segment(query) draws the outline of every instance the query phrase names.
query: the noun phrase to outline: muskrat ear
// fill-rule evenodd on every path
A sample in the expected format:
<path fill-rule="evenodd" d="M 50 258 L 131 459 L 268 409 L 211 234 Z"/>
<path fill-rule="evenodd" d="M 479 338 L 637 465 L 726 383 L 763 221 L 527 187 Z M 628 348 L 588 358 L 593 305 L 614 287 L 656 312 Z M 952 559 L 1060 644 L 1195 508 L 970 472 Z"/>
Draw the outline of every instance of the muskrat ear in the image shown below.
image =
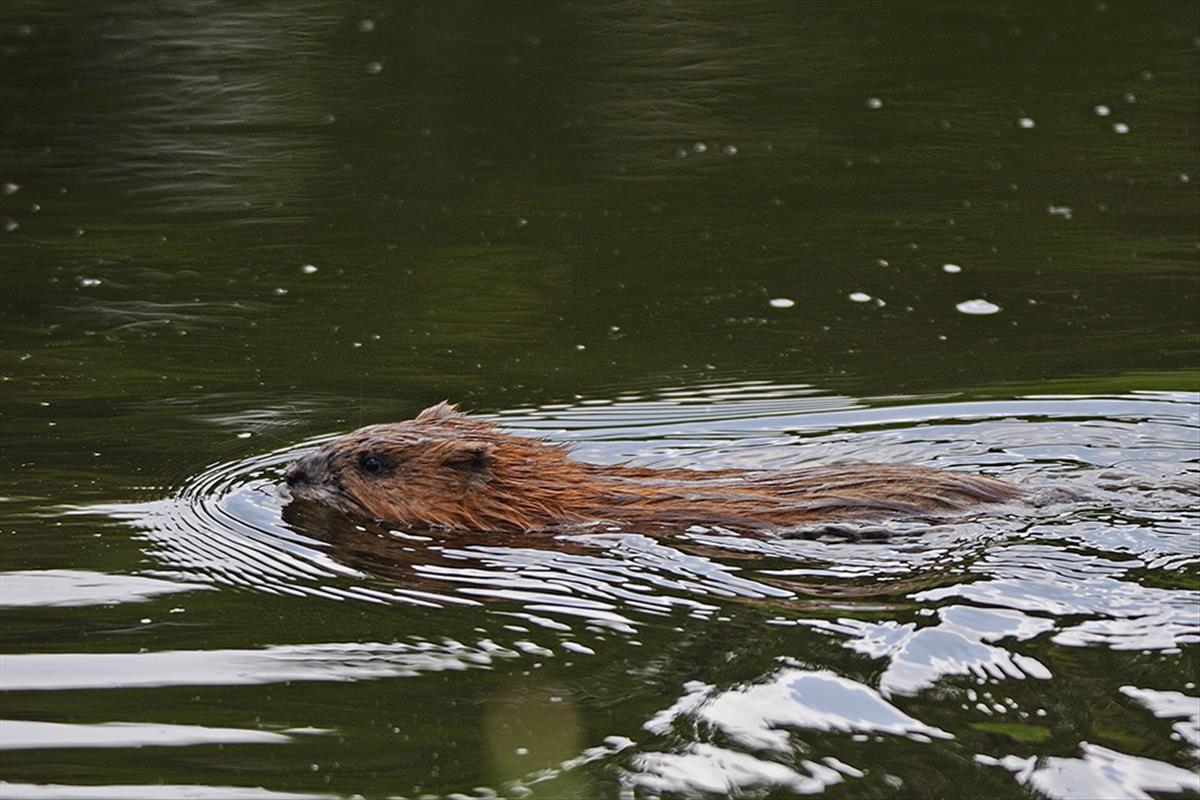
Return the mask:
<path fill-rule="evenodd" d="M 416 416 L 415 421 L 420 422 L 434 422 L 462 415 L 457 409 L 457 405 L 449 403 L 448 401 L 443 401 L 435 405 L 425 409 Z"/>
<path fill-rule="evenodd" d="M 489 472 L 493 461 L 494 445 L 488 442 L 467 440 L 451 442 L 445 445 L 442 455 L 442 463 L 475 476 L 486 476 Z"/>

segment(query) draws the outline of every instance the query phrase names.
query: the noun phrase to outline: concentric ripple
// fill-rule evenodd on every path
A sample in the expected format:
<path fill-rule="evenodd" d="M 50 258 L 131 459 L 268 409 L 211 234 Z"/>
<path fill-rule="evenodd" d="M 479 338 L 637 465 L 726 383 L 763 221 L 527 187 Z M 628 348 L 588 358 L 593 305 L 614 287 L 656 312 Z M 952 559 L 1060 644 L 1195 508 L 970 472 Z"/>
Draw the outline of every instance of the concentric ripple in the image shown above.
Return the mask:
<path fill-rule="evenodd" d="M 77 510 L 86 513 L 99 511 L 128 521 L 144 531 L 153 544 L 147 553 L 160 562 L 168 574 L 190 581 L 220 583 L 269 591 L 321 594 L 320 583 L 343 576 L 360 577 L 357 571 L 328 557 L 322 542 L 289 527 L 280 516 L 286 501 L 279 488 L 278 473 L 304 448 L 279 450 L 232 462 L 218 463 L 188 481 L 173 497 L 144 504 L 93 507 Z"/>
<path fill-rule="evenodd" d="M 871 403 L 816 393 L 807 387 L 753 383 L 714 386 L 503 413 L 496 420 L 517 432 L 573 443 L 577 457 L 602 462 L 628 461 L 661 466 L 783 468 L 839 460 L 895 461 L 988 473 L 1019 482 L 1030 491 L 1031 501 L 936 525 L 899 522 L 812 530 L 810 537 L 750 538 L 698 523 L 667 538 L 616 528 L 575 535 L 488 536 L 389 529 L 343 518 L 287 520 L 278 477 L 287 463 L 330 436 L 209 468 L 169 498 L 148 504 L 83 508 L 127 520 L 148 537 L 158 576 L 284 593 L 441 605 L 492 599 L 518 603 L 523 610 L 627 628 L 637 613 L 659 614 L 679 606 L 700 617 L 713 614 L 717 597 L 784 600 L 891 593 L 917 575 L 928 599 L 954 597 L 1011 609 L 1109 618 L 1100 626 L 1132 647 L 1179 637 L 1137 637 L 1126 628 L 1150 609 L 1181 609 L 1151 628 L 1161 633 L 1183 624 L 1189 596 L 1141 588 L 1127 576 L 1148 568 L 1178 570 L 1196 562 L 1197 406 L 1190 396 L 1141 394 L 1125 397 L 1040 397 L 1001 402 Z M 1066 638 L 1103 636 L 1087 623 L 1060 634 Z"/>

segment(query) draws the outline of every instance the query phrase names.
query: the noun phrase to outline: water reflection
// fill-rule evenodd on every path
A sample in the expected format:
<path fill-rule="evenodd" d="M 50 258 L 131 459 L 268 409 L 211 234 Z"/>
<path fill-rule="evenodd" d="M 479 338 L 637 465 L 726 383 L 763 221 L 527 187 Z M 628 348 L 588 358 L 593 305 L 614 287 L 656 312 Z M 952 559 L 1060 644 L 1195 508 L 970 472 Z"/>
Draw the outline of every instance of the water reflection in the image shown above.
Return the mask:
<path fill-rule="evenodd" d="M 292 738 L 285 733 L 253 730 L 212 728 L 197 726 L 128 723 L 108 723 L 85 725 L 17 720 L 0 720 L 0 749 L 89 748 L 103 747 L 122 748 L 138 748 L 146 746 L 182 747 L 207 744 L 287 744 Z"/>
<path fill-rule="evenodd" d="M 144 602 L 158 595 L 213 589 L 203 584 L 190 584 L 129 575 L 118 575 L 76 570 L 31 570 L 0 573 L 0 608 L 104 605 L 118 603 Z"/>
<path fill-rule="evenodd" d="M 1172 725 L 1173 733 L 1172 738 L 1176 737 L 1192 746 L 1195 756 L 1200 760 L 1200 697 L 1192 696 L 1176 691 L 1160 691 L 1129 686 L 1123 686 L 1119 689 L 1123 695 L 1135 699 L 1156 717 L 1164 719 L 1182 719 Z M 1195 689 L 1195 684 L 1189 681 L 1187 685 L 1191 689 Z"/>
<path fill-rule="evenodd" d="M 1047 667 L 1034 658 L 989 644 L 1009 637 L 1019 642 L 1029 639 L 1054 628 L 1052 621 L 1015 613 L 968 606 L 944 606 L 935 610 L 939 624 L 919 627 L 917 623 L 900 624 L 892 620 L 872 624 L 849 618 L 834 620 L 798 620 L 794 623 L 853 637 L 845 644 L 848 648 L 873 658 L 888 658 L 888 665 L 879 679 L 880 692 L 885 696 L 893 694 L 915 694 L 934 685 L 947 675 L 965 675 L 983 679 L 1021 679 L 1027 677 L 1049 679 L 1051 674 Z"/>
<path fill-rule="evenodd" d="M 470 647 L 454 640 L 431 642 L 412 636 L 413 641 L 392 643 L 350 643 L 328 642 L 317 645 L 292 645 L 250 650 L 213 650 L 85 654 L 61 653 L 0 655 L 4 673 L 4 691 L 44 691 L 99 688 L 112 689 L 182 686 L 250 685 L 295 681 L 342 681 L 408 677 L 426 673 L 486 667 L 497 659 L 514 658 L 518 653 L 485 639 Z"/>
<path fill-rule="evenodd" d="M 750 755 L 704 743 L 689 745 L 683 752 L 670 754 L 651 752 L 639 756 L 633 760 L 634 770 L 625 778 L 628 784 L 654 793 L 676 793 L 686 796 L 726 796 L 753 792 L 784 791 L 804 795 L 815 794 L 830 786 L 844 781 L 846 774 L 856 778 L 862 771 L 841 764 L 832 758 L 825 764 L 806 759 L 796 768 L 773 761 L 757 759 Z"/>
<path fill-rule="evenodd" d="M 36 784 L 0 781 L 0 792 L 10 800 L 109 800 L 115 796 L 135 800 L 337 800 L 338 795 L 323 793 L 273 791 L 258 787 L 181 784 L 164 784 L 136 785 L 126 784 L 72 785 L 49 783 Z"/>
<path fill-rule="evenodd" d="M 694 682 L 687 685 L 688 694 L 646 723 L 645 728 L 652 733 L 666 733 L 681 714 L 688 713 L 695 722 L 711 724 L 744 747 L 786 751 L 790 749 L 789 727 L 860 734 L 883 734 L 903 736 L 926 742 L 933 738 L 948 739 L 953 737 L 945 731 L 926 725 L 895 708 L 873 689 L 830 672 L 783 668 L 756 685 L 716 692 L 714 687 Z"/>
<path fill-rule="evenodd" d="M 1145 795 L 1195 787 L 1179 771 L 1194 770 L 1199 432 L 1196 396 L 1132 390 L 1195 388 L 1197 15 L 1187 3 L 948 3 L 479 4 L 317 0 L 237 6 L 202 0 L 88 2 L 0 2 L 0 231 L 6 255 L 0 321 L 4 421 L 0 687 L 5 715 L 71 736 L 130 734 L 124 747 L 27 747 L 4 755 L 6 797 L 373 797 L 670 794 Z M 287 505 L 274 493 L 282 465 L 323 433 L 404 415 L 446 397 L 499 412 L 511 428 L 573 443 L 582 458 L 663 466 L 780 468 L 845 459 L 905 461 L 1003 476 L 1026 485 L 1032 502 L 947 521 L 812 528 L 787 538 L 753 538 L 702 525 L 679 531 L 603 530 L 562 538 L 494 537 L 390 529 Z M 134 739 L 159 725 L 290 736 L 286 748 L 228 742 L 133 749 Z M 667 726 L 644 728 L 680 700 Z"/>
<path fill-rule="evenodd" d="M 1020 479 L 1032 501 L 935 523 L 894 522 L 817 530 L 788 538 L 741 536 L 699 524 L 663 535 L 613 528 L 570 534 L 533 536 L 398 530 L 340 516 L 317 506 L 286 503 L 277 491 L 278 473 L 298 452 L 330 437 L 210 468 L 169 499 L 141 505 L 76 509 L 77 514 L 116 516 L 140 530 L 157 568 L 138 580 L 181 589 L 227 585 L 318 602 L 349 602 L 409 608 L 440 628 L 472 630 L 472 636 L 365 645 L 315 643 L 242 650 L 91 655 L 37 654 L 3 656 L 6 688 L 49 689 L 384 679 L 512 664 L 528 673 L 553 660 L 606 659 L 617 649 L 654 645 L 663 664 L 676 664 L 705 637 L 747 623 L 760 632 L 730 652 L 737 662 L 765 658 L 749 681 L 726 683 L 689 678 L 676 702 L 647 719 L 642 740 L 591 743 L 581 732 L 565 750 L 549 742 L 510 695 L 493 694 L 487 718 L 497 776 L 521 772 L 531 747 L 557 766 L 534 769 L 507 787 L 570 786 L 576 766 L 614 759 L 629 786 L 657 792 L 812 791 L 866 774 L 842 750 L 807 742 L 812 733 L 869 746 L 878 737 L 896 736 L 935 748 L 937 740 L 1049 736 L 1036 695 L 1016 686 L 1060 681 L 1054 647 L 1157 651 L 1168 659 L 1198 640 L 1200 595 L 1190 577 L 1200 559 L 1192 504 L 1197 404 L 1185 395 L 1031 398 L 1004 403 L 853 401 L 795 387 L 755 384 L 702 388 L 700 405 L 684 388 L 593 403 L 505 412 L 497 420 L 515 430 L 575 443 L 581 458 L 701 467 L 793 465 L 873 455 Z M 1004 766 L 1053 797 L 1077 778 L 1090 786 L 1103 773 L 1128 790 L 1183 785 L 1170 765 L 1083 743 L 1084 758 L 1052 759 L 1037 767 L 990 755 L 981 740 L 980 761 Z M 1175 724 L 1172 733 L 1195 748 L 1195 721 L 1179 688 L 1153 691 L 1124 686 L 1118 691 Z M 561 699 L 531 701 L 574 731 L 572 691 L 548 682 L 544 693 Z M 866 682 L 828 655 L 832 645 L 883 669 Z M 929 702 L 936 690 L 972 723 L 963 728 Z M 919 700 L 931 720 L 893 704 L 906 698 Z"/>
<path fill-rule="evenodd" d="M 976 757 L 978 763 L 1010 770 L 1019 784 L 1030 786 L 1053 800 L 1085 800 L 1098 797 L 1120 797 L 1135 800 L 1151 800 L 1153 792 L 1200 792 L 1200 777 L 1193 772 L 1152 759 L 1132 756 L 1082 741 L 1079 746 L 1081 758 L 1054 757 L 1046 758 L 1007 756 L 1000 758 L 980 755 Z"/>
<path fill-rule="evenodd" d="M 901 736 L 921 743 L 954 738 L 950 733 L 922 723 L 891 705 L 873 689 L 825 670 L 813 671 L 785 665 L 754 684 L 722 690 L 694 680 L 685 685 L 686 694 L 644 724 L 647 732 L 678 741 L 676 750 L 646 752 L 633 759 L 629 782 L 655 792 L 721 793 L 778 788 L 809 794 L 849 777 L 861 778 L 864 772 L 830 754 L 817 761 L 810 755 L 789 766 L 766 757 L 770 752 L 788 757 L 808 749 L 794 743 L 793 731 L 834 731 L 864 739 L 867 734 Z M 724 735 L 730 742 L 725 747 L 707 740 Z"/>

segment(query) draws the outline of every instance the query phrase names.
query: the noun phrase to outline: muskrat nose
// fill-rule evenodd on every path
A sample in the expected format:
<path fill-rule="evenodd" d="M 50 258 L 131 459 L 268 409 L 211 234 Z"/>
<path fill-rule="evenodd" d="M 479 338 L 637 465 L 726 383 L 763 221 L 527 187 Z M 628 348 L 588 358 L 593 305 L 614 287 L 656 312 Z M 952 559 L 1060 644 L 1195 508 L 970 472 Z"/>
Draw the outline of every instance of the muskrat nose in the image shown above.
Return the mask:
<path fill-rule="evenodd" d="M 302 460 L 297 460 L 288 467 L 284 474 L 284 480 L 290 488 L 309 481 L 309 475 L 304 466 Z"/>

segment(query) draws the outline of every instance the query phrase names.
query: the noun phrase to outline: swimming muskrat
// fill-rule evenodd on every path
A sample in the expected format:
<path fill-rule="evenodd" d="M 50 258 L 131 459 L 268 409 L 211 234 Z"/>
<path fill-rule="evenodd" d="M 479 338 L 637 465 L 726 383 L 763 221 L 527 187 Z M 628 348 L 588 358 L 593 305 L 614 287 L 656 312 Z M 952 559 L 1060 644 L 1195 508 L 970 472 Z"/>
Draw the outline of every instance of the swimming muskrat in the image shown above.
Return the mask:
<path fill-rule="evenodd" d="M 284 477 L 294 498 L 325 504 L 379 521 L 398 525 L 486 531 L 534 531 L 600 521 L 646 525 L 716 525 L 743 531 L 781 529 L 806 524 L 896 516 L 928 516 L 964 510 L 978 504 L 1008 500 L 1018 495 L 1015 487 L 991 478 L 908 465 L 852 463 L 780 471 L 732 469 L 711 471 L 648 468 L 591 464 L 571 458 L 565 446 L 505 432 L 489 421 L 471 417 L 444 401 L 406 422 L 366 426 L 331 441 L 290 465 Z"/>

